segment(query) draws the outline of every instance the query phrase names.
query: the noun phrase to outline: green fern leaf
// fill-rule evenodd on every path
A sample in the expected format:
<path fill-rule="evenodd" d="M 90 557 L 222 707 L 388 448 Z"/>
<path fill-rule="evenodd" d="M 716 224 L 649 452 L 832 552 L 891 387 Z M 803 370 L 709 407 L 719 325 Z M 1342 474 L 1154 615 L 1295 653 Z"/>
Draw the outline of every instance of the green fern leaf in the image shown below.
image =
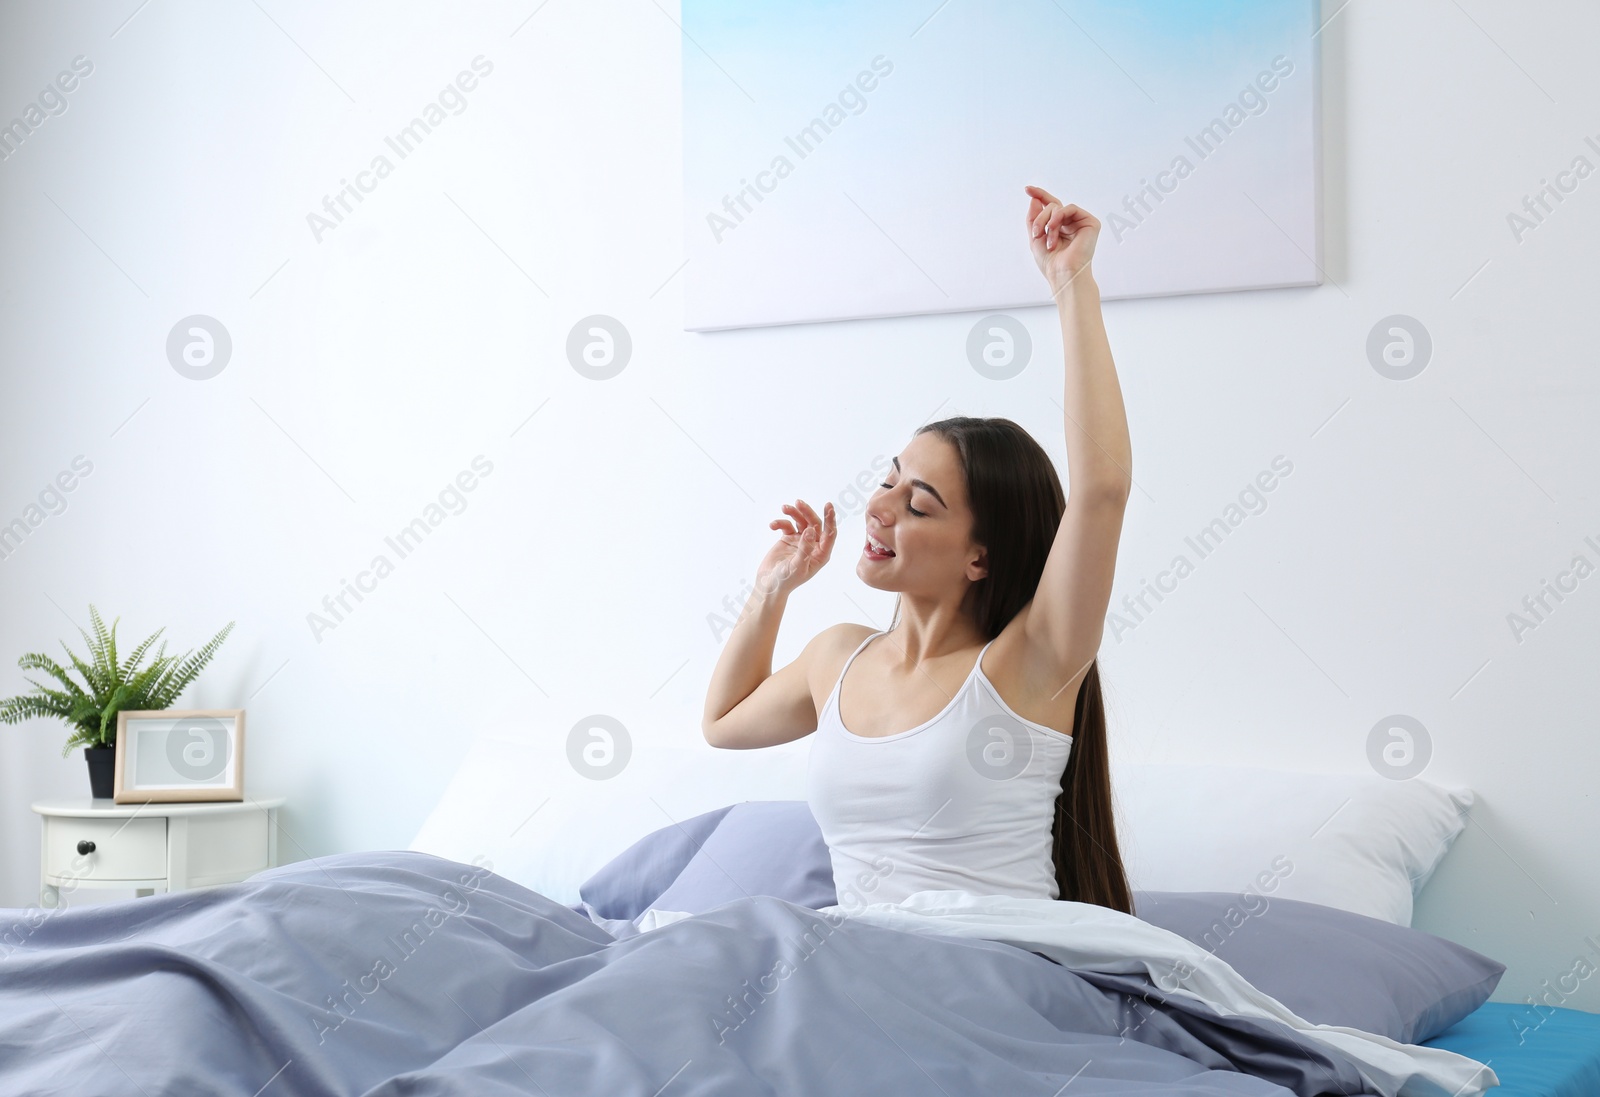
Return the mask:
<path fill-rule="evenodd" d="M 139 670 L 141 662 L 151 645 L 161 634 L 164 630 L 164 626 L 138 644 L 133 652 L 127 657 L 122 666 L 122 680 L 127 681 L 133 674 Z"/>
<path fill-rule="evenodd" d="M 74 696 L 82 696 L 84 691 L 70 676 L 66 670 L 46 655 L 39 653 L 29 653 L 20 657 L 18 661 L 19 668 L 25 670 L 42 670 L 52 675 Z"/>
<path fill-rule="evenodd" d="M 119 670 L 115 652 L 115 620 L 108 631 L 95 606 L 91 603 L 90 610 L 91 623 L 95 633 L 96 642 L 91 649 L 92 661 L 101 674 L 106 692 L 113 690 L 120 684 Z"/>
<path fill-rule="evenodd" d="M 195 653 L 186 657 L 183 661 L 161 685 L 157 698 L 161 703 L 160 707 L 165 708 L 169 707 L 212 658 L 236 623 L 230 622 Z"/>
<path fill-rule="evenodd" d="M 98 745 L 92 733 L 82 728 L 75 728 L 73 733 L 68 739 L 64 745 L 62 753 L 64 757 L 69 755 L 76 746 L 91 746 Z"/>
<path fill-rule="evenodd" d="M 155 707 L 151 703 L 151 689 L 153 684 L 165 670 L 167 664 L 165 660 L 158 660 L 128 680 L 126 684 L 129 691 L 126 708 L 140 710 L 145 710 Z"/>
<path fill-rule="evenodd" d="M 84 697 L 75 703 L 69 716 L 70 722 L 91 736 L 99 736 L 101 706 L 93 697 Z"/>
<path fill-rule="evenodd" d="M 125 704 L 129 693 L 127 685 L 119 685 L 100 712 L 99 733 L 101 742 L 115 743 L 116 714 Z"/>
<path fill-rule="evenodd" d="M 49 717 L 63 719 L 71 719 L 72 705 L 62 706 L 49 698 L 32 695 L 22 695 L 0 701 L 0 722 L 12 724 L 34 717 Z"/>
<path fill-rule="evenodd" d="M 89 655 L 88 660 L 81 658 L 67 647 L 64 641 L 60 642 L 74 666 L 84 678 L 91 693 L 102 694 L 108 691 L 110 687 L 102 674 L 94 654 L 95 648 L 93 639 L 80 627 L 79 631 L 84 637 Z"/>
<path fill-rule="evenodd" d="M 51 688 L 31 678 L 24 678 L 34 690 L 34 695 L 47 700 L 54 706 L 58 707 L 63 714 L 70 713 L 72 708 L 83 695 L 80 693 L 75 695 Z"/>

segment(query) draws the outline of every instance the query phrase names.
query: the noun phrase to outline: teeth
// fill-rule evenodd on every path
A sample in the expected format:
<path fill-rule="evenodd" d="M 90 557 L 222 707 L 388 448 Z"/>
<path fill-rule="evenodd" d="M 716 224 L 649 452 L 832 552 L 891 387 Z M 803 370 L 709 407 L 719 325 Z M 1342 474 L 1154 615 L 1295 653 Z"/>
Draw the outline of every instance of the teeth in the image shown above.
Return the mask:
<path fill-rule="evenodd" d="M 893 552 L 887 546 L 868 533 L 868 543 L 874 550 L 881 554 L 890 554 Z"/>

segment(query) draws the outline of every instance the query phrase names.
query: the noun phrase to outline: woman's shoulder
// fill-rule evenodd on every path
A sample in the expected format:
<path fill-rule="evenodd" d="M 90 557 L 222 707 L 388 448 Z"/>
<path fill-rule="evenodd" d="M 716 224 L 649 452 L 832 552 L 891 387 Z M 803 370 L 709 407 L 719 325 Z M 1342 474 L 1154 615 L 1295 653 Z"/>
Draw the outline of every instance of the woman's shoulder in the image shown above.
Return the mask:
<path fill-rule="evenodd" d="M 880 632 L 870 626 L 852 622 L 842 622 L 821 630 L 809 646 L 814 647 L 817 667 L 823 672 L 832 671 L 832 677 L 836 678 L 851 655 L 870 637 Z"/>
<path fill-rule="evenodd" d="M 842 622 L 823 629 L 807 645 L 803 654 L 807 664 L 807 673 L 814 694 L 825 700 L 841 676 L 846 663 L 866 639 L 879 631 L 869 626 L 852 622 Z M 821 712 L 821 700 L 817 710 Z"/>

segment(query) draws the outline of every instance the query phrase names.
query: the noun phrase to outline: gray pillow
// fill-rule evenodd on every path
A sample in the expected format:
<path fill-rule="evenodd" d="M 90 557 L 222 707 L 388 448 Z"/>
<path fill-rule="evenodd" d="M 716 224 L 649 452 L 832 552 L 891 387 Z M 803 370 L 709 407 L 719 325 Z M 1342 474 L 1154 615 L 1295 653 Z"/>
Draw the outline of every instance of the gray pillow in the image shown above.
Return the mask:
<path fill-rule="evenodd" d="M 660 829 L 648 835 L 610 861 L 580 887 L 580 903 L 572 908 L 580 910 L 584 903 L 596 914 L 607 919 L 633 920 L 652 906 L 661 906 L 656 900 L 679 876 L 701 846 L 732 809 L 730 805 Z"/>
<path fill-rule="evenodd" d="M 676 878 L 651 905 L 662 909 L 699 913 L 746 896 L 774 896 L 814 910 L 836 902 L 830 855 L 806 801 L 753 801 L 733 805 Z"/>
<path fill-rule="evenodd" d="M 1351 1026 L 1414 1045 L 1439 1034 L 1489 999 L 1506 966 L 1449 940 L 1416 929 L 1314 903 L 1251 893 L 1173 892 L 1135 892 L 1135 915 L 1214 953 L 1252 983 L 1310 1022 Z"/>
<path fill-rule="evenodd" d="M 1136 915 L 1214 953 L 1261 990 L 1312 1023 L 1348 1026 L 1417 1044 L 1447 1029 L 1488 1000 L 1506 967 L 1461 945 L 1412 928 L 1318 904 L 1257 894 L 1139 891 L 1133 894 Z M 582 885 L 580 896 L 605 917 L 632 920 L 651 907 L 697 914 L 744 896 L 768 895 L 814 909 L 836 904 L 829 852 L 805 801 L 752 801 L 713 811 L 646 836 Z"/>
<path fill-rule="evenodd" d="M 815 909 L 835 904 L 831 862 L 820 831 L 805 801 L 749 801 L 714 810 L 651 833 L 611 861 L 580 887 L 580 899 L 603 918 L 634 920 L 650 908 L 701 913 L 744 896 L 769 895 Z"/>

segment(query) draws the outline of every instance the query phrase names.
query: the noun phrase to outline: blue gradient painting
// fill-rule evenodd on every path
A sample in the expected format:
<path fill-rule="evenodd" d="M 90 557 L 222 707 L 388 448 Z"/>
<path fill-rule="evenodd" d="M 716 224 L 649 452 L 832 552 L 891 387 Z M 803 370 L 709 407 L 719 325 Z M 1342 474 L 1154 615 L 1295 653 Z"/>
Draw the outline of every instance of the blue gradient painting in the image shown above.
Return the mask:
<path fill-rule="evenodd" d="M 1320 284 L 1317 4 L 1311 0 L 1073 0 L 989 3 L 887 0 L 869 5 L 804 0 L 778 5 L 682 0 L 687 331 L 904 314 L 995 309 L 1049 303 L 1024 237 L 1025 184 L 1037 184 L 1102 219 L 1095 275 L 1107 298 Z"/>

